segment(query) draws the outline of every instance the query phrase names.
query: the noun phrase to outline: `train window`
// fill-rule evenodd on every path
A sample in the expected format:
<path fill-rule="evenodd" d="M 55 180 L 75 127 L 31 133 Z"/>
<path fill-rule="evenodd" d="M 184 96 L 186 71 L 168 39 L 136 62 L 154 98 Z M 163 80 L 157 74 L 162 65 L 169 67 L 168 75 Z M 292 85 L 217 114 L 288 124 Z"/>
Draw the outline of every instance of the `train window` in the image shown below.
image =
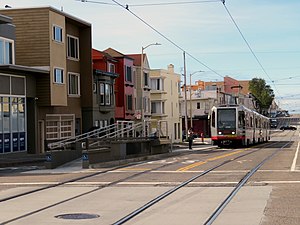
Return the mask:
<path fill-rule="evenodd" d="M 211 121 L 212 127 L 215 127 L 215 111 L 213 111 L 212 114 Z"/>
<path fill-rule="evenodd" d="M 244 111 L 239 111 L 238 120 L 238 127 L 241 128 L 245 128 L 245 115 Z"/>
<path fill-rule="evenodd" d="M 219 129 L 235 129 L 236 127 L 236 109 L 219 109 L 217 112 L 217 125 Z"/>

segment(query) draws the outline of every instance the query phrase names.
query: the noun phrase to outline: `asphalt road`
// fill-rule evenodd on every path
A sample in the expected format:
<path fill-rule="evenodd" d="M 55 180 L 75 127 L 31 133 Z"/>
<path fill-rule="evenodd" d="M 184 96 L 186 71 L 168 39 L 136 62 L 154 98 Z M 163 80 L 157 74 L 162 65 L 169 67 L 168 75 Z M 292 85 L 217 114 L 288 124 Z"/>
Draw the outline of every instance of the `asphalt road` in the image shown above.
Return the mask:
<path fill-rule="evenodd" d="M 273 158 L 262 165 L 233 198 L 218 217 L 213 224 L 227 225 L 253 225 L 257 224 L 268 225 L 284 224 L 293 225 L 300 224 L 300 178 L 299 131 L 275 131 L 271 140 L 266 144 L 240 149 L 204 149 L 197 147 L 192 151 L 183 149 L 179 155 L 161 159 L 131 164 L 121 168 L 115 168 L 109 167 L 93 169 L 81 169 L 80 164 L 74 163 L 68 166 L 52 170 L 34 169 L 19 169 L 2 171 L 0 179 L 0 224 L 60 224 L 112 224 L 136 209 L 183 182 L 224 161 L 228 161 L 226 164 L 207 174 L 194 180 L 144 211 L 125 224 L 174 224 L 203 224 L 213 212 L 247 173 L 271 154 L 277 151 Z M 5 198 L 37 189 L 87 175 L 92 175 L 86 178 L 7 200 Z M 67 218 L 61 218 L 67 213 Z"/>

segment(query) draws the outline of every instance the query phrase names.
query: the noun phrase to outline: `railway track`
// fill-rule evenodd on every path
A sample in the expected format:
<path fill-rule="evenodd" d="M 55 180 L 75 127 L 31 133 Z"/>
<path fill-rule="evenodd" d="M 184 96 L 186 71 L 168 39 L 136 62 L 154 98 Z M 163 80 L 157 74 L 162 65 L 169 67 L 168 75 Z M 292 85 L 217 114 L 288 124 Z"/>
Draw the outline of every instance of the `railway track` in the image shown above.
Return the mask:
<path fill-rule="evenodd" d="M 246 156 L 255 152 L 254 151 L 238 156 L 231 160 L 227 160 L 215 166 L 208 169 L 186 181 L 166 192 L 158 196 L 141 207 L 112 224 L 115 225 L 120 225 L 125 223 L 137 216 L 147 209 L 160 201 L 193 181 L 224 165 L 228 164 L 228 163 Z M 233 198 L 237 193 L 246 183 L 253 174 L 266 162 L 271 159 L 280 151 L 285 147 L 290 144 L 291 140 L 290 142 L 286 143 L 285 144 L 263 160 L 245 175 L 236 186 L 233 190 L 219 206 L 212 214 L 207 220 L 204 224 L 207 225 L 211 225 L 220 214 L 226 206 Z M 257 151 L 260 149 L 256 150 Z"/>
<path fill-rule="evenodd" d="M 123 218 L 122 218 L 113 224 L 122 224 L 128 221 L 142 212 L 153 205 L 185 186 L 194 180 L 199 178 L 220 167 L 229 163 L 233 161 L 254 153 L 254 152 L 258 151 L 263 148 L 259 146 L 259 148 L 253 149 L 253 151 L 238 156 L 230 160 L 226 160 L 195 176 L 183 182 L 179 185 L 171 189 L 165 193 L 155 198 L 151 201 L 146 204 Z M 46 206 L 19 216 L 7 221 L 2 222 L 1 224 L 8 224 L 19 220 L 26 217 L 30 216 L 59 205 L 72 200 L 88 195 L 94 192 L 99 191 L 104 188 L 113 186 L 118 184 L 122 182 L 130 180 L 136 177 L 152 171 L 161 169 L 169 165 L 163 165 L 155 168 L 151 170 L 140 172 L 115 181 L 105 185 L 100 186 L 92 190 L 63 200 Z M 121 169 L 127 166 L 121 166 L 109 170 L 97 172 L 87 175 L 57 183 L 57 184 L 44 187 L 12 196 L 6 198 L 0 199 L 0 204 L 7 201 L 14 200 L 23 196 L 27 196 L 33 194 L 37 192 L 43 191 L 79 181 L 96 176 L 104 174 Z M 268 145 L 273 145 L 277 143 L 273 143 Z M 275 155 L 280 149 L 273 154 Z M 181 163 L 179 161 L 175 163 Z M 145 162 L 141 162 L 141 164 Z"/>

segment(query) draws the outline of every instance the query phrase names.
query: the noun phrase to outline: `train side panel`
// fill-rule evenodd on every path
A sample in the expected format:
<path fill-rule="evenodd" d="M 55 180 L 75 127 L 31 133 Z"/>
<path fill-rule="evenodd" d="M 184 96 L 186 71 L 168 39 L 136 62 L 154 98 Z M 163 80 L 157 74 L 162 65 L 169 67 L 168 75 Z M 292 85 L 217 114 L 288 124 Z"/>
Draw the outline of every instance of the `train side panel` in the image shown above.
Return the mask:
<path fill-rule="evenodd" d="M 219 107 L 213 107 L 211 111 L 211 138 L 214 144 L 220 146 L 230 145 L 230 144 L 247 146 L 252 144 L 265 142 L 269 140 L 269 119 L 266 117 L 243 106 L 231 106 L 227 107 L 221 106 Z"/>

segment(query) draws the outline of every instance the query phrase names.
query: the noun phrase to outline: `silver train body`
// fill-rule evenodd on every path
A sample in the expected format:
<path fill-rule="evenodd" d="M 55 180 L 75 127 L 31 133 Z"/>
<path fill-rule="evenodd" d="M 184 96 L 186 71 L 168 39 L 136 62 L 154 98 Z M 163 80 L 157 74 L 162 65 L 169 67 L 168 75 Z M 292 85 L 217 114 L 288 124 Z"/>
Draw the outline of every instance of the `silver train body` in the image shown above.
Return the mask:
<path fill-rule="evenodd" d="M 269 118 L 262 115 L 241 105 L 233 105 L 228 106 L 224 106 L 212 107 L 210 118 L 211 134 L 212 143 L 221 147 L 228 145 L 239 145 L 246 146 L 258 143 L 267 142 L 270 138 L 270 132 L 269 134 L 270 127 Z"/>

